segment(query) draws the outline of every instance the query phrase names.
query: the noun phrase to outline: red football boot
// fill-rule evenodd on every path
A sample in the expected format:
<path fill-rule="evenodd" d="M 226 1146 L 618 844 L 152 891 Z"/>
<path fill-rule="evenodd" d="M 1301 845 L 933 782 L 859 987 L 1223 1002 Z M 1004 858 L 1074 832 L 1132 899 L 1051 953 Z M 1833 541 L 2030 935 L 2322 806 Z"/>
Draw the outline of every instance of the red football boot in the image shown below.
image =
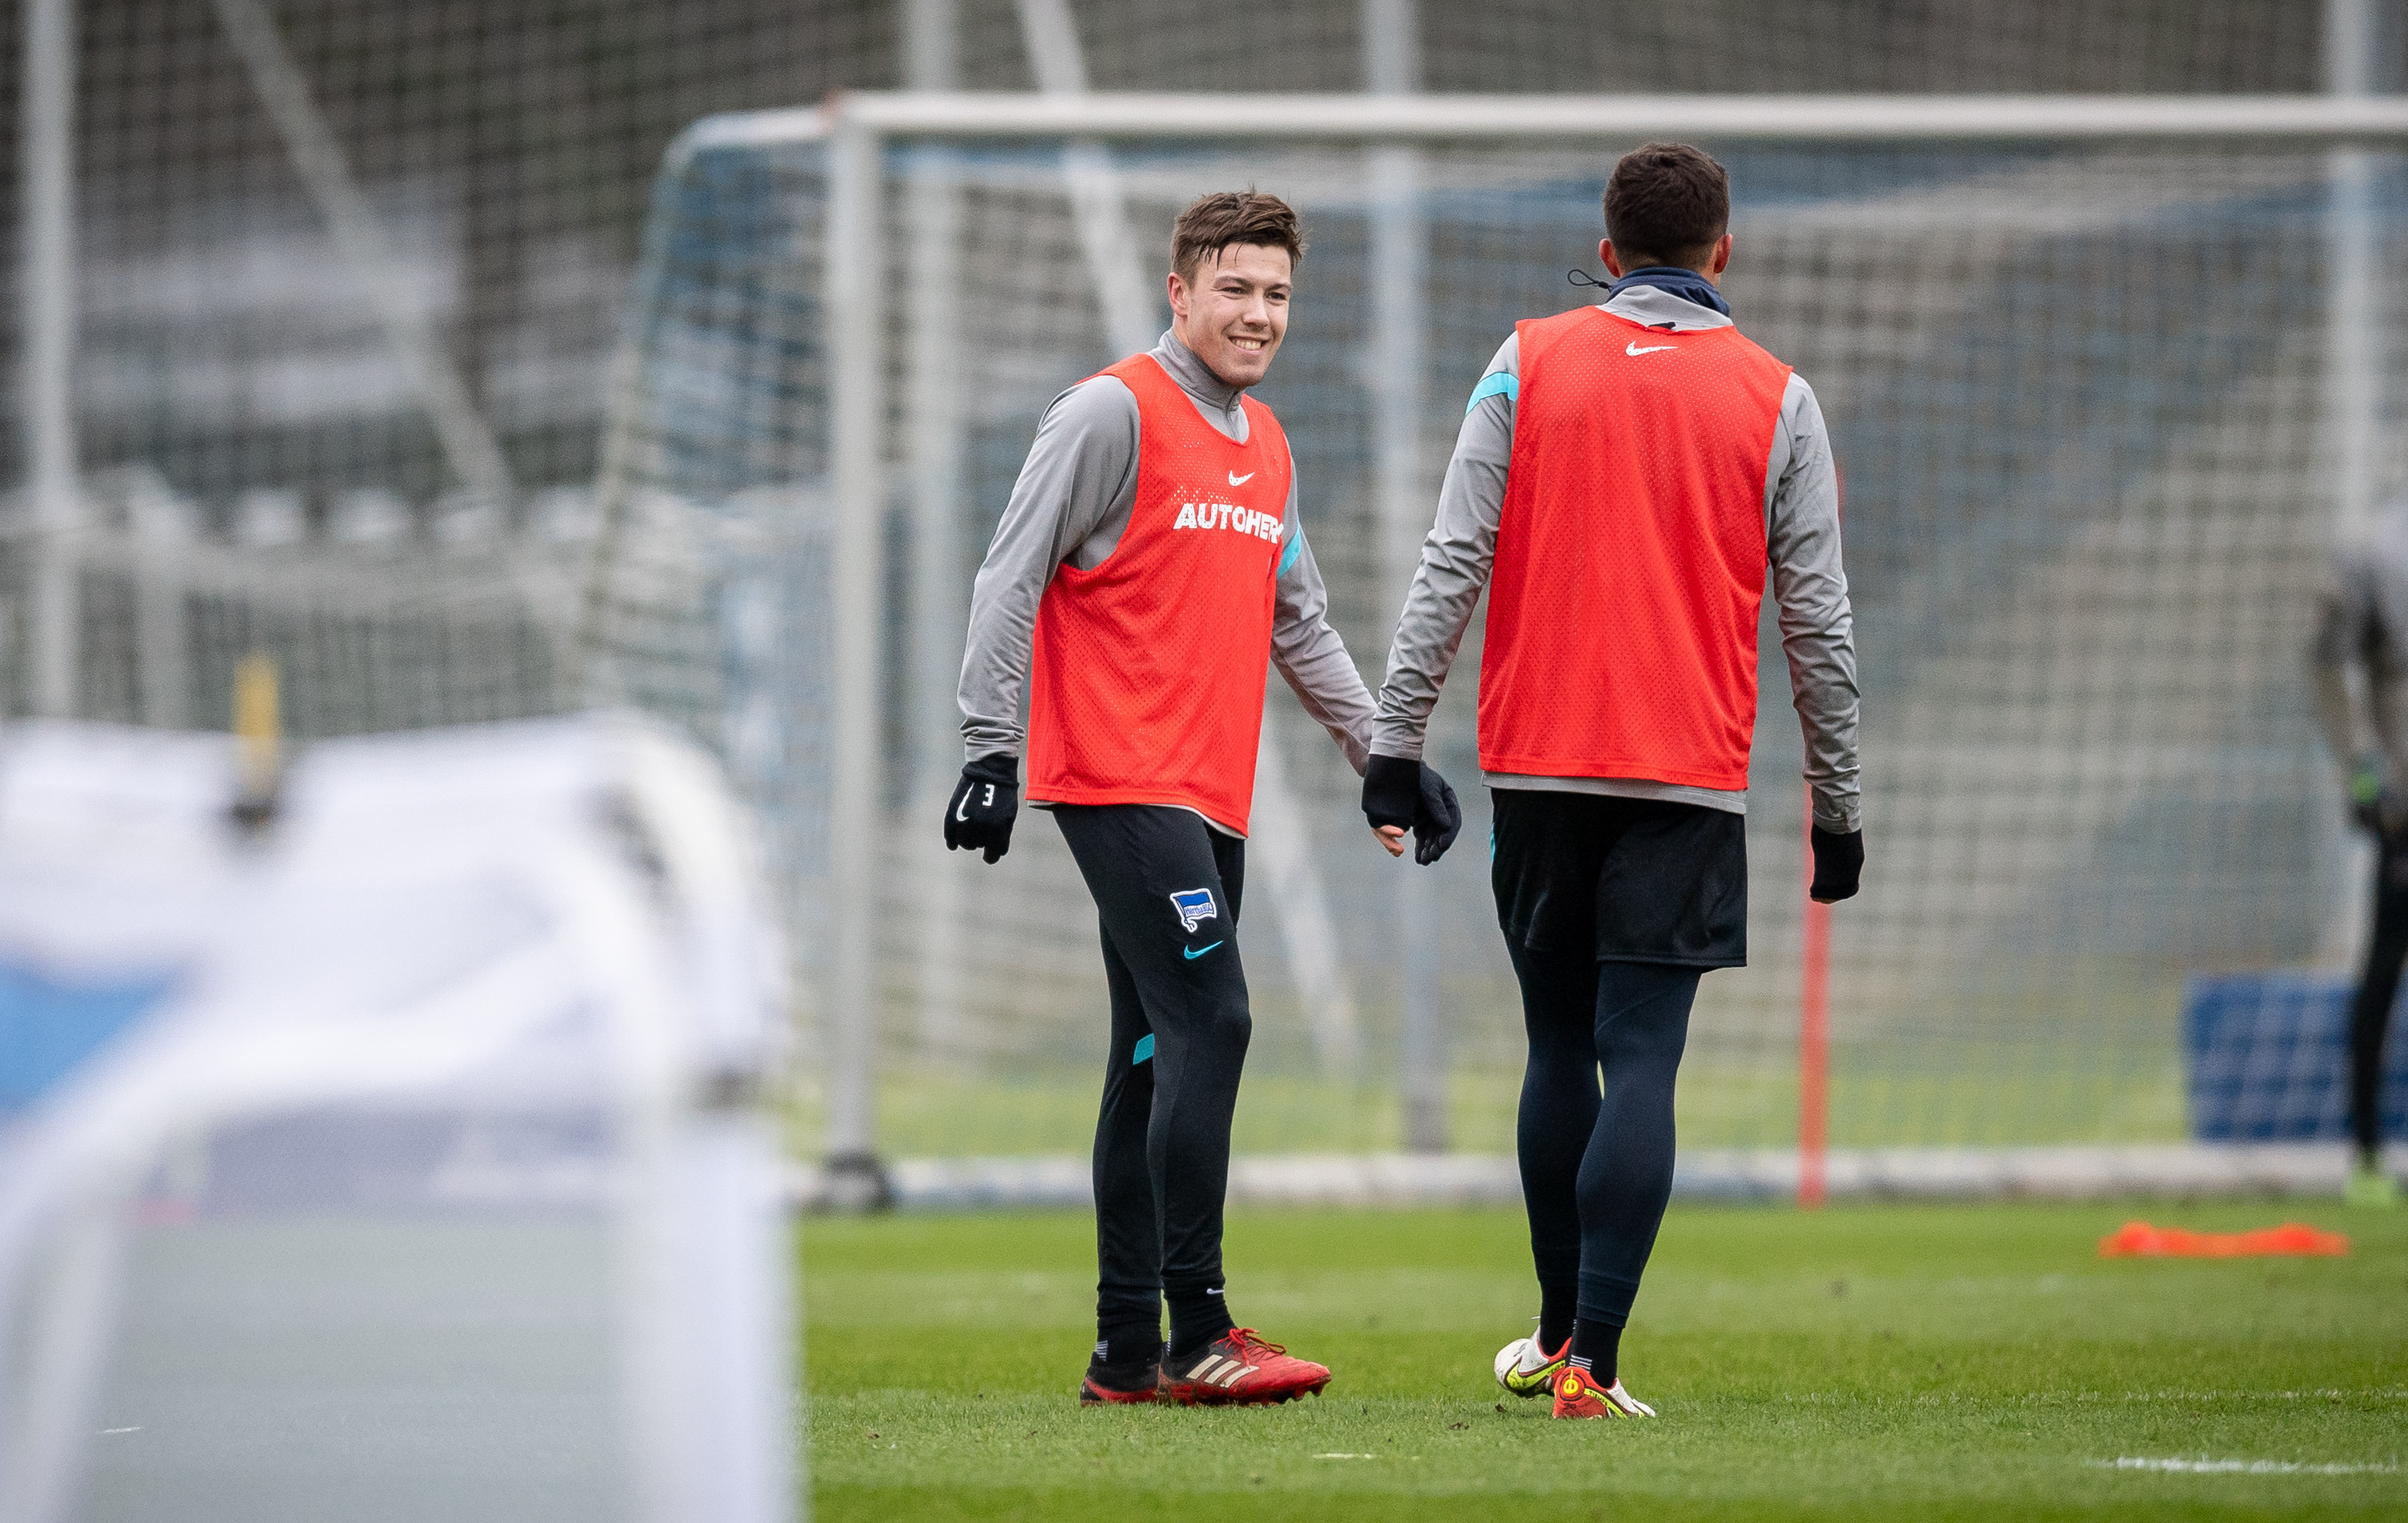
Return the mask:
<path fill-rule="evenodd" d="M 1628 1395 L 1618 1378 L 1608 1387 L 1599 1387 L 1586 1370 L 1567 1362 L 1554 1376 L 1552 1417 L 1562 1419 L 1655 1417 L 1655 1409 Z"/>
<path fill-rule="evenodd" d="M 1277 1403 L 1306 1394 L 1318 1394 L 1331 1380 L 1331 1372 L 1322 1365 L 1286 1356 L 1283 1346 L 1262 1340 L 1253 1329 L 1235 1329 L 1187 1359 L 1165 1364 L 1161 1399 L 1186 1405 Z"/>

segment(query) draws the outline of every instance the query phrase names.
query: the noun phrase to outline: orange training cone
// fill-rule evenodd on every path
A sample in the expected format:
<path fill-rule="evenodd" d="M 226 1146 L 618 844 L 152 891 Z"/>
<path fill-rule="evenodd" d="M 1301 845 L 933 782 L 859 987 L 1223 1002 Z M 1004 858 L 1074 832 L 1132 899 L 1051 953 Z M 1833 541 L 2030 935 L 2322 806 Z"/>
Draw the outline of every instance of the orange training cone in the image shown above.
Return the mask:
<path fill-rule="evenodd" d="M 2286 1223 L 2278 1227 L 2234 1233 L 2200 1232 L 2172 1228 L 2160 1228 L 2141 1221 L 2132 1221 L 2099 1241 L 2100 1257 L 2229 1257 L 2286 1256 L 2338 1257 L 2347 1254 L 2349 1243 L 2346 1235 L 2321 1231 L 2300 1223 Z"/>

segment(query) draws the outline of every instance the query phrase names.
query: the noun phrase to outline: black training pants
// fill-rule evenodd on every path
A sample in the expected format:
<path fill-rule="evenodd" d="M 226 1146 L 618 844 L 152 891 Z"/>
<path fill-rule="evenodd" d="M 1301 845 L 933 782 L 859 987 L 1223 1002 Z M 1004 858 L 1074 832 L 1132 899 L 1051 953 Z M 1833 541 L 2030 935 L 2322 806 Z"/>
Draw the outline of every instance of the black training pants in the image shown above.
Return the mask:
<path fill-rule="evenodd" d="M 2355 1143 L 2362 1154 L 2373 1154 L 2380 1145 L 2380 1110 L 2386 1036 L 2408 950 L 2408 831 L 2379 836 L 2375 871 L 2373 929 L 2363 974 L 2351 1014 L 2351 1121 Z"/>
<path fill-rule="evenodd" d="M 1232 1117 L 1252 1025 L 1236 934 L 1243 874 L 1243 841 L 1217 832 L 1190 810 L 1149 805 L 1059 806 L 1052 810 L 1097 906 L 1111 1003 L 1111 1042 L 1093 1159 L 1099 1257 L 1098 1322 L 1104 1328 L 1159 1324 L 1163 1293 L 1199 1292 L 1223 1286 L 1221 1251 Z"/>

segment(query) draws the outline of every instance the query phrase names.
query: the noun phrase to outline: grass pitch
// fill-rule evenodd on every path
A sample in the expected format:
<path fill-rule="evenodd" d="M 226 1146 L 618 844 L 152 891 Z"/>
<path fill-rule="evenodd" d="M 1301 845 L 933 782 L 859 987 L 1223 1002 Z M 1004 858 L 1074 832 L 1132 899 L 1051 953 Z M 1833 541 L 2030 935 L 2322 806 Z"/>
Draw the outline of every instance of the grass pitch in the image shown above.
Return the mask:
<path fill-rule="evenodd" d="M 1778 1517 L 2408 1516 L 2408 1215 L 2278 1202 L 2237 1205 L 1842 1207 L 1806 1215 L 1782 1209 L 1677 1207 L 1668 1218 L 1622 1354 L 1627 1384 L 1664 1415 L 1657 1421 L 1558 1424 L 1494 1386 L 1491 1355 L 1528 1328 L 1536 1300 L 1518 1212 L 1243 1213 L 1229 1223 L 1230 1299 L 1240 1318 L 1336 1371 L 1326 1397 L 1264 1409 L 1077 1408 L 1072 1394 L 1092 1338 L 1092 1224 L 1080 1213 L 811 1221 L 803 1231 L 814 1503 L 819 1519 L 1383 1519 Z M 2100 1260 L 2096 1240 L 2132 1216 L 2216 1230 L 2300 1219 L 2353 1236 L 2345 1259 Z"/>

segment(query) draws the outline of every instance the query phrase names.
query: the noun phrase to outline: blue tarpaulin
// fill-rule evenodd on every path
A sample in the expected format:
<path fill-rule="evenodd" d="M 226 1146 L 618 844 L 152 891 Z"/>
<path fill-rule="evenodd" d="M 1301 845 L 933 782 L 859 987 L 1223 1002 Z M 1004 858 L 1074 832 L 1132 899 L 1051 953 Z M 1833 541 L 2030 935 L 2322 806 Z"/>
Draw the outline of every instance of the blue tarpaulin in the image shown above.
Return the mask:
<path fill-rule="evenodd" d="M 2193 1136 L 2200 1140 L 2232 1142 L 2343 1140 L 2348 1131 L 2349 1012 L 2357 981 L 2348 975 L 2296 970 L 2192 977 L 2186 986 L 2182 1019 Z M 2380 1107 L 2386 1138 L 2408 1136 L 2408 1021 L 2395 1008 Z"/>

